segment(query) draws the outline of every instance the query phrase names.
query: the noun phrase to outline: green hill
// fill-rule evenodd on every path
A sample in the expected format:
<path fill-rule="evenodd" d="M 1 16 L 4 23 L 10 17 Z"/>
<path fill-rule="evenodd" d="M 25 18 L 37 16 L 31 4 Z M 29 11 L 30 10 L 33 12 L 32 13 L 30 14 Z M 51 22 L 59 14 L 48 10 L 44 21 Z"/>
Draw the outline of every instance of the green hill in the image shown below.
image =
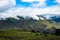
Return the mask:
<path fill-rule="evenodd" d="M 52 35 L 49 34 L 45 35 L 47 34 L 42 34 L 35 32 L 35 33 L 29 30 L 24 30 L 16 29 L 14 30 L 0 30 L 0 40 L 59 40 L 60 38 L 60 36 Z"/>

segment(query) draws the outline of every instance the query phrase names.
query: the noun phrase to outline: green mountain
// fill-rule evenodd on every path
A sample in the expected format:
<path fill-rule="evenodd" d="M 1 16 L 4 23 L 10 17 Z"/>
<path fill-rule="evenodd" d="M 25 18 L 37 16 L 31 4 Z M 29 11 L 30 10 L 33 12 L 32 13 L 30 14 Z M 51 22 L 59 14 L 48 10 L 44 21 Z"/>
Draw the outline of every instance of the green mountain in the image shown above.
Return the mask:
<path fill-rule="evenodd" d="M 0 27 L 1 31 L 3 29 L 18 29 L 31 30 L 39 31 L 41 33 L 45 31 L 46 32 L 55 33 L 55 29 L 56 29 L 60 28 L 60 24 L 59 26 L 60 23 L 56 23 L 55 21 L 47 19 L 43 20 L 39 19 L 40 20 L 36 20 L 30 17 L 26 17 L 26 18 L 20 16 L 16 16 L 20 19 L 11 18 L 11 17 L 4 19 L 6 20 L 1 19 L 0 22 Z"/>

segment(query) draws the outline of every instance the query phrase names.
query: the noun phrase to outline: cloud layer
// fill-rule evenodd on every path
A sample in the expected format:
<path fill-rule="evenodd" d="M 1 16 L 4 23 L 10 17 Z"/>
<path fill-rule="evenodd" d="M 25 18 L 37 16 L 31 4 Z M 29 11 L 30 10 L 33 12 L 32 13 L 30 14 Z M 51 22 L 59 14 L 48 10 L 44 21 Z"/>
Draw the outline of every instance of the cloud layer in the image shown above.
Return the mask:
<path fill-rule="evenodd" d="M 0 12 L 5 11 L 5 10 L 10 8 L 11 7 L 15 6 L 16 4 L 15 0 L 0 0 Z"/>
<path fill-rule="evenodd" d="M 15 7 L 16 3 L 16 1 L 14 0 L 0 0 L 0 18 L 4 18 L 11 17 L 18 18 L 16 16 L 18 15 L 26 17 L 24 16 L 34 17 L 32 18 L 37 19 L 39 18 L 35 15 L 48 14 L 56 14 L 56 15 L 60 14 L 60 5 L 58 1 L 59 1 L 59 0 L 55 2 L 58 2 L 58 4 L 53 6 L 47 7 L 46 4 L 46 0 L 40 1 L 42 0 L 37 0 L 39 3 L 36 4 L 32 2 L 37 1 L 35 0 L 22 0 L 22 2 L 31 2 L 32 4 L 31 3 L 30 7 L 24 8 L 26 7 L 22 7 L 18 6 L 20 7 Z M 39 8 L 39 7 L 43 7 L 44 8 Z"/>
<path fill-rule="evenodd" d="M 57 3 L 60 3 L 60 0 L 56 0 Z"/>

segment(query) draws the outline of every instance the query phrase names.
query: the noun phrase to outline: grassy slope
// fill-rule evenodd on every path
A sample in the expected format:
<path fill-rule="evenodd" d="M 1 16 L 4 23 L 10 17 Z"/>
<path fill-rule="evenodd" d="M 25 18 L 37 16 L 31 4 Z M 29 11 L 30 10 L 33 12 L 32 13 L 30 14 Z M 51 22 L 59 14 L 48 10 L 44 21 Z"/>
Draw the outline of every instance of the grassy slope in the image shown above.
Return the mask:
<path fill-rule="evenodd" d="M 50 22 L 46 20 L 41 20 L 43 21 L 40 20 L 40 21 L 41 24 L 45 24 L 47 27 L 46 26 L 47 30 L 49 28 L 55 27 L 56 29 L 60 29 L 60 22 L 58 23 L 54 22 L 54 20 L 51 24 Z"/>
<path fill-rule="evenodd" d="M 60 36 L 50 35 L 46 36 L 45 37 L 43 33 L 41 36 L 39 32 L 37 36 L 36 33 L 33 33 L 29 31 L 17 30 L 3 30 L 1 31 L 0 29 L 0 40 L 55 40 L 59 40 L 60 38 Z M 58 38 L 59 38 L 59 39 L 58 39 Z"/>

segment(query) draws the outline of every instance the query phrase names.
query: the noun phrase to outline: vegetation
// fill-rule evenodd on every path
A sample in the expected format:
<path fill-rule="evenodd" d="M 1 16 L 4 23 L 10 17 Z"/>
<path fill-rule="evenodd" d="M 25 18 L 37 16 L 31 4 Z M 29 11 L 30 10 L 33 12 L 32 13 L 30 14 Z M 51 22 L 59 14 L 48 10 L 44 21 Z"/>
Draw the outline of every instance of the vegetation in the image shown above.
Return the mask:
<path fill-rule="evenodd" d="M 60 40 L 60 36 L 53 35 L 47 34 L 47 36 L 43 34 L 41 36 L 40 33 L 33 33 L 32 31 L 32 34 L 30 30 L 28 30 L 26 31 L 18 29 L 13 29 L 15 30 L 0 30 L 0 40 L 58 40 L 56 39 Z"/>
<path fill-rule="evenodd" d="M 24 18 L 25 17 L 16 16 L 20 19 L 11 18 L 11 17 L 4 19 L 6 20 L 1 19 L 0 22 L 0 40 L 59 40 L 60 38 L 60 36 L 56 36 L 55 33 L 56 29 L 60 27 L 60 23 L 58 23 L 52 20 L 47 20 L 44 18 L 46 20 L 41 20 L 39 17 L 39 20 L 36 20 L 32 18 L 28 17 Z"/>

